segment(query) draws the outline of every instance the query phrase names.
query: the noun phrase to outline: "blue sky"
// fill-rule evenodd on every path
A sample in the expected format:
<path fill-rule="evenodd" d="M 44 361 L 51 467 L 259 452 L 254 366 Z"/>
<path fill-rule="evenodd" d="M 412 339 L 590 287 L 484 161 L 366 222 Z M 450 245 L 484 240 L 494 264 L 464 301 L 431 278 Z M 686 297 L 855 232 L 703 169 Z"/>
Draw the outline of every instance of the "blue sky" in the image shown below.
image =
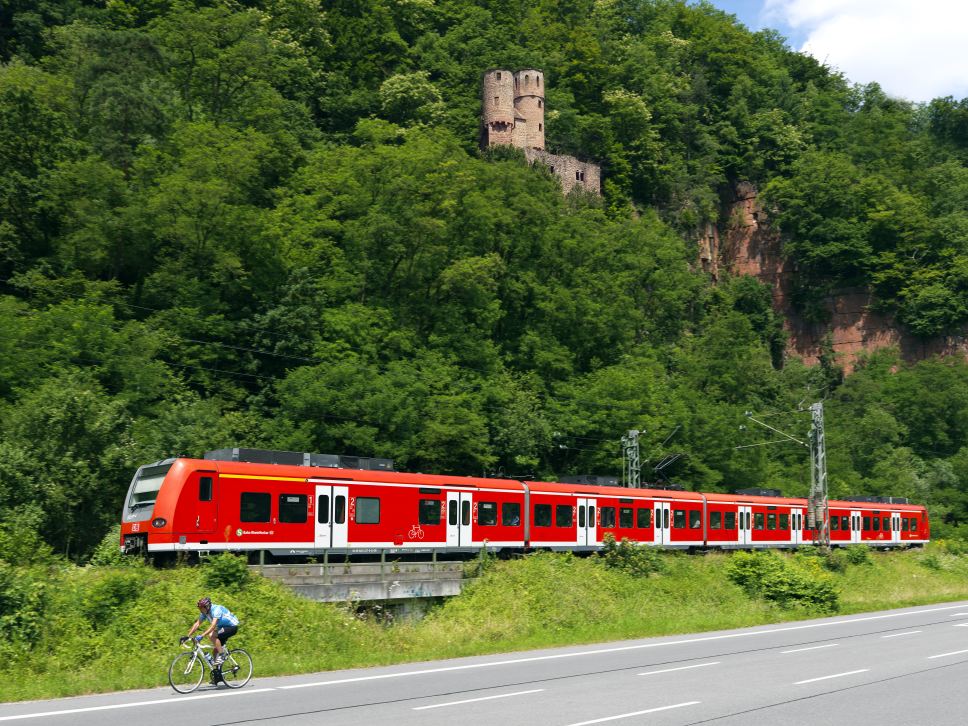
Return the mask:
<path fill-rule="evenodd" d="M 788 41 L 790 47 L 809 54 L 858 83 L 878 82 L 888 94 L 919 102 L 926 102 L 935 97 L 951 95 L 958 99 L 968 97 L 968 30 L 968 0 L 803 0 L 708 0 L 715 6 L 736 16 L 738 20 L 753 31 L 768 27 L 778 30 Z"/>

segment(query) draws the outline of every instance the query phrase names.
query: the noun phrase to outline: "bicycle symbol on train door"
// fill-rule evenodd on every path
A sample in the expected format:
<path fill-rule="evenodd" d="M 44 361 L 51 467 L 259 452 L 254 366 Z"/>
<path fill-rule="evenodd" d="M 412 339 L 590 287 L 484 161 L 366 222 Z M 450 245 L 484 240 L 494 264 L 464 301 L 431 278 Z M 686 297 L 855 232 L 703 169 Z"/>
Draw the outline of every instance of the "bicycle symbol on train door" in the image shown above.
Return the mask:
<path fill-rule="evenodd" d="M 419 524 L 414 524 L 409 531 L 408 535 L 411 540 L 418 539 L 423 541 L 425 534 Z"/>

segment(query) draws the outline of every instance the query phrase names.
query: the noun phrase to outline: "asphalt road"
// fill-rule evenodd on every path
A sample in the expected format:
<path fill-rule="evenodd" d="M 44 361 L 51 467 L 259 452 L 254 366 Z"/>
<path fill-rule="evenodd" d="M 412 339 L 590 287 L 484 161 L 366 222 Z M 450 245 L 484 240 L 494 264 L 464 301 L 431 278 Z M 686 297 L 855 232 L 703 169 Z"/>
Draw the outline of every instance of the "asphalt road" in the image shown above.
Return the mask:
<path fill-rule="evenodd" d="M 350 671 L 331 672 L 284 678 L 257 678 L 238 692 L 206 687 L 191 695 L 177 695 L 168 688 L 26 703 L 0 704 L 0 723 L 82 726 L 97 724 L 157 724 L 374 725 L 589 726 L 593 724 L 627 724 L 751 726 L 768 724 L 964 726 L 968 721 L 968 601 L 746 629 Z"/>

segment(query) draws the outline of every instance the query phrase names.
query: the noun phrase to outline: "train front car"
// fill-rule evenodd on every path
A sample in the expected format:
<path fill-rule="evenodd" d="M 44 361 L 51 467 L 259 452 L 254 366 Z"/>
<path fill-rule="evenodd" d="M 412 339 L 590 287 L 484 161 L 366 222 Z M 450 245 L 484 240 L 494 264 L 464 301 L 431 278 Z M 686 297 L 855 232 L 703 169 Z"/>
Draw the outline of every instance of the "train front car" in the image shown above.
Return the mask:
<path fill-rule="evenodd" d="M 161 495 L 163 487 L 166 491 L 173 485 L 166 485 L 166 480 L 178 476 L 180 467 L 175 467 L 177 460 L 172 458 L 142 466 L 137 471 L 129 487 L 121 517 L 121 527 L 120 546 L 124 554 L 148 555 L 149 544 L 154 545 L 158 533 L 170 532 L 171 515 L 163 501 L 171 499 Z M 173 467 L 177 468 L 174 475 L 170 477 Z"/>

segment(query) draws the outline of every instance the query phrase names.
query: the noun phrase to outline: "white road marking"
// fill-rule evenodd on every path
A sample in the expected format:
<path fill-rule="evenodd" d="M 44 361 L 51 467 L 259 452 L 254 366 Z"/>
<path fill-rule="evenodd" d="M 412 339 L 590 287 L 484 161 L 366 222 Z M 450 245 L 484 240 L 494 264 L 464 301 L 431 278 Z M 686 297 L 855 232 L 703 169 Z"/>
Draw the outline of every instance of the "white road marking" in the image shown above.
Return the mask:
<path fill-rule="evenodd" d="M 535 662 L 640 650 L 644 649 L 764 635 L 838 625 L 845 625 L 862 622 L 938 612 L 965 607 L 961 604 L 956 606 L 949 606 L 899 613 L 863 617 L 831 622 L 812 623 L 795 626 L 775 628 L 752 632 L 742 632 L 711 636 L 706 636 L 656 643 L 652 642 L 633 645 L 530 657 L 434 668 L 312 682 L 278 687 L 283 690 L 336 685 L 350 683 L 415 676 Z"/>
<path fill-rule="evenodd" d="M 820 645 L 781 651 L 782 654 L 814 650 L 832 647 L 836 647 L 840 644 L 834 643 L 830 644 Z"/>
<path fill-rule="evenodd" d="M 0 721 L 7 721 L 64 715 L 127 708 L 151 705 L 164 705 L 181 704 L 192 701 L 222 697 L 259 693 L 277 690 L 271 687 L 256 689 L 241 689 L 237 691 L 206 694 L 202 694 L 194 696 L 174 696 L 164 699 L 78 708 L 55 711 L 42 712 L 0 717 Z"/>
<path fill-rule="evenodd" d="M 968 616 L 968 612 L 961 612 L 957 613 L 953 613 L 948 616 L 951 617 Z"/>
<path fill-rule="evenodd" d="M 846 676 L 869 671 L 871 669 L 861 669 L 857 670 L 809 679 L 803 680 L 795 683 L 794 685 L 798 685 L 835 678 Z"/>
<path fill-rule="evenodd" d="M 430 705 L 418 707 L 414 707 L 412 710 L 418 711 L 457 705 L 475 702 L 491 700 L 541 692 L 545 689 L 534 689 L 525 691 L 503 694 L 489 696 L 450 702 Z"/>
<path fill-rule="evenodd" d="M 693 665 L 657 670 L 639 673 L 636 675 L 645 676 L 662 673 L 705 667 L 719 664 L 721 662 L 710 662 Z"/>
<path fill-rule="evenodd" d="M 915 634 L 923 632 L 922 630 L 913 630 L 911 631 L 907 631 L 899 633 L 885 635 L 880 637 L 885 638 L 889 638 L 900 637 Z"/>
<path fill-rule="evenodd" d="M 968 653 L 968 650 L 960 650 L 956 651 L 950 652 L 929 656 L 928 659 L 932 659 Z"/>
<path fill-rule="evenodd" d="M 701 702 L 695 701 L 678 704 L 623 714 L 570 724 L 567 726 L 587 726 L 600 723 L 628 718 L 635 716 L 658 712 L 698 704 Z"/>
<path fill-rule="evenodd" d="M 954 624 L 953 627 L 968 627 L 968 622 L 964 623 L 962 623 Z"/>

